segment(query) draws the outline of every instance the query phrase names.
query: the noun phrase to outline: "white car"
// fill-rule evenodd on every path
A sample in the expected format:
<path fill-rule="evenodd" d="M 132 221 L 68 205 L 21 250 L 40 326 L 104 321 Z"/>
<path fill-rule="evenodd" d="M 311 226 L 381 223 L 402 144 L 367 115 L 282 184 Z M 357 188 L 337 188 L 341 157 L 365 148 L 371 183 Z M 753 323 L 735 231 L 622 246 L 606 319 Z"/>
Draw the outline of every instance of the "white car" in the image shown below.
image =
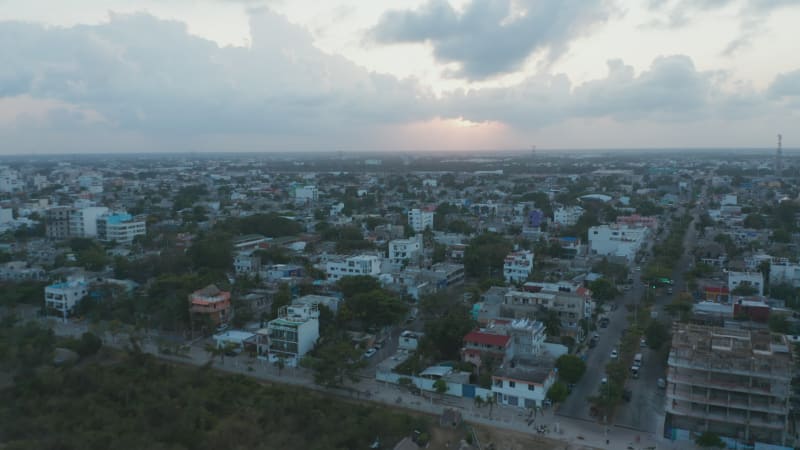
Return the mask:
<path fill-rule="evenodd" d="M 611 359 L 617 359 L 618 357 L 618 353 L 616 349 L 613 349 L 611 353 Z"/>
<path fill-rule="evenodd" d="M 363 357 L 365 358 L 369 358 L 373 356 L 378 351 L 374 348 L 370 348 L 364 353 Z"/>

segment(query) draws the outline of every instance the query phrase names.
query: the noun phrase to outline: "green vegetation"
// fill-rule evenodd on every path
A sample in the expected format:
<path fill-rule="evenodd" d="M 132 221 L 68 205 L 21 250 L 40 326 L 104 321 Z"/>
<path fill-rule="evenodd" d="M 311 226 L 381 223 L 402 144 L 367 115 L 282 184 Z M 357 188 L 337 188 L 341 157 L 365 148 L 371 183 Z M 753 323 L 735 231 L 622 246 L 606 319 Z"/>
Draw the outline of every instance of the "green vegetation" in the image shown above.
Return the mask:
<path fill-rule="evenodd" d="M 578 382 L 584 374 L 586 370 L 586 363 L 579 357 L 575 355 L 566 354 L 559 357 L 556 362 L 556 366 L 558 370 L 559 379 L 571 384 L 574 384 Z"/>
<path fill-rule="evenodd" d="M 722 440 L 717 434 L 710 432 L 704 432 L 695 439 L 695 443 L 700 447 L 707 448 L 726 448 L 725 444 Z"/>
<path fill-rule="evenodd" d="M 471 240 L 465 251 L 464 258 L 465 271 L 467 275 L 478 278 L 483 277 L 487 277 L 491 278 L 495 275 L 502 277 L 502 270 L 505 257 L 511 252 L 513 248 L 511 243 L 500 235 L 495 233 L 484 233 Z"/>
<path fill-rule="evenodd" d="M 564 401 L 567 397 L 569 392 L 566 384 L 560 381 L 553 384 L 548 390 L 546 394 L 547 398 L 551 400 L 554 403 L 558 403 Z"/>
<path fill-rule="evenodd" d="M 610 301 L 616 298 L 619 294 L 619 292 L 614 285 L 608 280 L 604 278 L 600 278 L 590 283 L 589 288 L 592 292 L 594 298 L 603 302 Z"/>
<path fill-rule="evenodd" d="M 206 368 L 188 369 L 171 366 L 135 351 L 116 363 L 82 367 L 41 370 L 21 380 L 13 387 L 0 391 L 0 439 L 6 447 L 20 450 L 56 448 L 71 449 L 221 449 L 225 448 L 280 449 L 290 448 L 333 449 L 367 448 L 378 436 L 382 442 L 393 443 L 416 429 L 426 431 L 428 425 L 425 419 L 392 412 L 387 409 L 329 398 L 301 389 L 263 385 L 246 377 L 218 374 Z"/>

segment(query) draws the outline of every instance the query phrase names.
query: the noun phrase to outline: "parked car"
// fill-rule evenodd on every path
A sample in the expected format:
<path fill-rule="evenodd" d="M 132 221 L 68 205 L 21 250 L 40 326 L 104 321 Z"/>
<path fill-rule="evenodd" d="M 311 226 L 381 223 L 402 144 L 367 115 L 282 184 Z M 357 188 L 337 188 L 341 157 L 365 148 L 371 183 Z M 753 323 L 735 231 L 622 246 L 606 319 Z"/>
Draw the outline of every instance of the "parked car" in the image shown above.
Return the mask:
<path fill-rule="evenodd" d="M 641 338 L 640 341 L 640 348 L 645 348 L 647 345 L 646 340 L 645 338 Z"/>
<path fill-rule="evenodd" d="M 618 353 L 616 349 L 612 350 L 610 355 L 611 359 L 617 359 L 618 357 Z"/>
<path fill-rule="evenodd" d="M 370 358 L 378 351 L 374 348 L 370 348 L 364 353 L 363 357 L 366 358 Z"/>
<path fill-rule="evenodd" d="M 665 379 L 661 378 L 660 377 L 657 381 L 657 384 L 658 388 L 663 389 L 667 388 L 666 387 L 666 383 Z"/>

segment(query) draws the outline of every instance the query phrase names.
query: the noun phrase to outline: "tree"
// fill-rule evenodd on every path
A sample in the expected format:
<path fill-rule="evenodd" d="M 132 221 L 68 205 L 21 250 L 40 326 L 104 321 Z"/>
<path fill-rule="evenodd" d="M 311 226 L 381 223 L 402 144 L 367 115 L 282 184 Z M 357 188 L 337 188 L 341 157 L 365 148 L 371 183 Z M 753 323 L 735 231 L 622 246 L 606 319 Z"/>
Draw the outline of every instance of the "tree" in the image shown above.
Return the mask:
<path fill-rule="evenodd" d="M 437 393 L 441 395 L 445 394 L 448 390 L 448 386 L 446 382 L 443 378 L 439 378 L 433 383 L 433 387 Z"/>
<path fill-rule="evenodd" d="M 471 240 L 464 253 L 464 262 L 465 270 L 468 275 L 473 277 L 492 276 L 493 271 L 500 273 L 502 270 L 505 257 L 510 253 L 513 247 L 511 243 L 496 233 L 485 233 Z"/>
<path fill-rule="evenodd" d="M 710 432 L 704 432 L 699 436 L 695 439 L 695 443 L 700 447 L 707 448 L 724 448 L 726 444 L 722 440 L 717 434 Z"/>
<path fill-rule="evenodd" d="M 748 296 L 757 294 L 758 290 L 753 286 L 748 283 L 741 283 L 731 291 L 731 295 L 744 296 Z"/>
<path fill-rule="evenodd" d="M 647 344 L 650 348 L 656 350 L 660 348 L 664 343 L 668 341 L 670 334 L 665 324 L 657 320 L 652 320 L 649 324 L 645 331 L 645 333 Z"/>
<path fill-rule="evenodd" d="M 559 357 L 556 362 L 556 366 L 558 370 L 559 379 L 571 384 L 577 383 L 586 371 L 586 363 L 579 357 L 575 355 L 566 354 Z"/>
<path fill-rule="evenodd" d="M 619 293 L 613 283 L 604 278 L 600 278 L 590 283 L 589 288 L 592 292 L 594 298 L 601 301 L 612 301 Z"/>
<path fill-rule="evenodd" d="M 568 389 L 565 383 L 557 381 L 549 388 L 546 394 L 547 398 L 551 400 L 553 403 L 557 403 L 561 402 L 565 400 L 568 394 Z"/>
<path fill-rule="evenodd" d="M 358 381 L 357 370 L 365 365 L 365 361 L 361 358 L 361 351 L 354 347 L 343 334 L 332 338 L 317 346 L 313 352 L 313 356 L 304 358 L 301 363 L 312 370 L 315 383 L 329 387 L 341 387 L 347 379 L 353 382 Z"/>
<path fill-rule="evenodd" d="M 786 315 L 780 314 L 771 314 L 768 321 L 769 328 L 771 332 L 777 333 L 786 334 L 790 333 L 791 327 L 787 319 Z"/>
<path fill-rule="evenodd" d="M 553 310 L 547 310 L 542 320 L 543 324 L 545 325 L 546 331 L 548 336 L 560 336 L 561 320 L 557 311 Z"/>
<path fill-rule="evenodd" d="M 357 276 L 346 276 L 337 281 L 337 288 L 342 293 L 345 298 L 351 297 L 359 293 L 365 293 L 381 289 L 380 282 L 374 277 L 363 275 L 359 275 Z"/>
<path fill-rule="evenodd" d="M 76 351 L 82 358 L 96 354 L 102 346 L 102 341 L 98 336 L 91 332 L 84 332 L 81 336 L 77 346 Z"/>

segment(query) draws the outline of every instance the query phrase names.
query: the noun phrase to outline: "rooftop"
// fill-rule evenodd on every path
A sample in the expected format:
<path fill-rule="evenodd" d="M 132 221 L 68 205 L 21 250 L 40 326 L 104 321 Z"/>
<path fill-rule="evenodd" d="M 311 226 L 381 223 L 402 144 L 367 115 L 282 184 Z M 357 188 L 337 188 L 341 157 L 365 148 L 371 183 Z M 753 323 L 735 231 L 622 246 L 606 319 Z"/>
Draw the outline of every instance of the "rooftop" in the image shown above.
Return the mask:
<path fill-rule="evenodd" d="M 464 337 L 464 341 L 467 342 L 486 345 L 499 346 L 503 347 L 507 345 L 510 339 L 510 336 L 484 332 L 476 330 L 469 333 Z"/>

